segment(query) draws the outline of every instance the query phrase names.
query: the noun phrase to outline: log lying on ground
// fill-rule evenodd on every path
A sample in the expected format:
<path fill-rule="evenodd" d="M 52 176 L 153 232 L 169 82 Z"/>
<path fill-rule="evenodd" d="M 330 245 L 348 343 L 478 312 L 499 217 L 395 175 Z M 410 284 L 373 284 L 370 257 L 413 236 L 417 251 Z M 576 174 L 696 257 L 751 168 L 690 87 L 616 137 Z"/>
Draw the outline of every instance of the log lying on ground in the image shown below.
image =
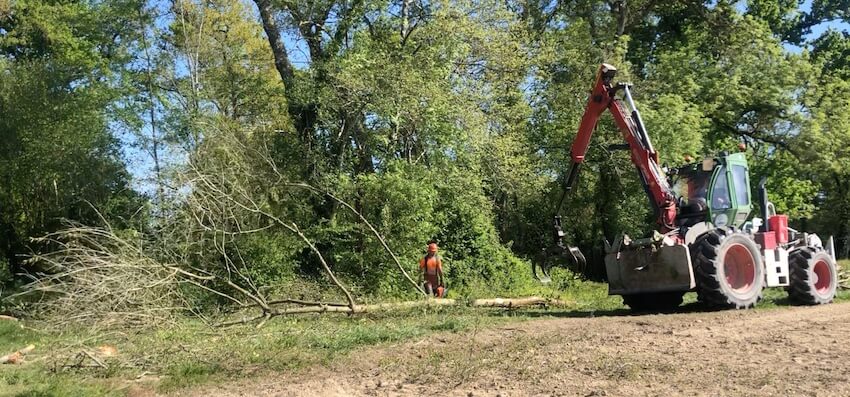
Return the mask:
<path fill-rule="evenodd" d="M 484 299 L 477 299 L 472 302 L 470 306 L 475 307 L 489 307 L 512 308 L 517 308 L 533 306 L 569 306 L 568 302 L 563 301 L 556 299 L 537 297 L 527 297 L 525 298 L 503 299 L 504 298 Z"/>
<path fill-rule="evenodd" d="M 17 351 L 7 355 L 0 357 L 0 364 L 17 364 L 23 362 L 24 356 L 32 351 L 36 347 L 33 345 L 29 345 Z"/>
<path fill-rule="evenodd" d="M 319 304 L 308 307 L 302 307 L 278 310 L 282 314 L 311 313 L 318 312 L 367 313 L 389 310 L 434 306 L 461 306 L 466 305 L 468 301 L 461 301 L 453 299 L 428 299 L 422 300 L 374 304 L 368 305 L 355 305 L 353 312 L 350 307 L 337 303 Z M 521 298 L 498 298 L 476 299 L 468 303 L 469 307 L 490 308 L 518 308 L 534 306 L 569 306 L 568 302 L 555 299 L 532 296 Z"/>
<path fill-rule="evenodd" d="M 310 302 L 309 306 L 285 308 L 272 308 L 272 311 L 253 316 L 218 324 L 219 327 L 240 324 L 245 324 L 260 320 L 260 325 L 270 318 L 278 316 L 299 314 L 318 313 L 342 313 L 351 314 L 372 313 L 390 310 L 405 309 L 434 306 L 466 306 L 476 308 L 503 308 L 512 309 L 537 306 L 569 306 L 569 302 L 555 299 L 532 296 L 521 298 L 500 298 L 476 299 L 470 302 L 452 299 L 427 299 L 423 300 L 362 305 L 355 305 L 353 309 L 342 303 L 330 303 Z M 275 302 L 288 302 L 288 299 Z"/>
<path fill-rule="evenodd" d="M 6 315 L 0 315 L 0 320 L 13 321 L 18 321 L 18 319 L 14 317 Z"/>

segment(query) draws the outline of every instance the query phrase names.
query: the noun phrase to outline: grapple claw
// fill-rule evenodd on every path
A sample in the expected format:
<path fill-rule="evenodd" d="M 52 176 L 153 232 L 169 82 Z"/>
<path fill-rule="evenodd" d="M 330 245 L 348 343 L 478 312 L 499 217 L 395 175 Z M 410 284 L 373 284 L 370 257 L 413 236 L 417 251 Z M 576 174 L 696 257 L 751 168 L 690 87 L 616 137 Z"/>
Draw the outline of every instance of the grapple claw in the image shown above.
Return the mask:
<path fill-rule="evenodd" d="M 538 281 L 544 284 L 551 282 L 551 277 L 549 271 L 551 267 L 548 256 L 545 250 L 544 250 L 538 259 L 532 262 L 532 268 L 533 274 Z"/>
<path fill-rule="evenodd" d="M 558 265 L 558 261 L 554 260 L 556 258 L 566 258 L 566 267 L 576 273 L 583 274 L 586 269 L 586 259 L 582 252 L 576 247 L 560 244 L 543 251 L 538 259 L 532 263 L 533 274 L 538 281 L 545 284 L 551 282 L 551 277 L 550 272 L 551 268 Z"/>
<path fill-rule="evenodd" d="M 554 245 L 548 249 L 544 249 L 537 261 L 532 262 L 532 270 L 535 277 L 543 284 L 551 282 L 550 269 L 557 264 L 552 261 L 553 257 L 566 258 L 568 268 L 577 273 L 582 274 L 586 271 L 586 258 L 578 248 L 564 243 L 565 234 L 562 229 L 560 216 L 555 216 L 553 224 L 553 233 Z"/>
<path fill-rule="evenodd" d="M 570 266 L 573 271 L 580 273 L 584 273 L 587 264 L 586 259 L 582 252 L 577 247 L 567 246 L 567 252 L 569 253 L 567 256 L 570 262 Z"/>

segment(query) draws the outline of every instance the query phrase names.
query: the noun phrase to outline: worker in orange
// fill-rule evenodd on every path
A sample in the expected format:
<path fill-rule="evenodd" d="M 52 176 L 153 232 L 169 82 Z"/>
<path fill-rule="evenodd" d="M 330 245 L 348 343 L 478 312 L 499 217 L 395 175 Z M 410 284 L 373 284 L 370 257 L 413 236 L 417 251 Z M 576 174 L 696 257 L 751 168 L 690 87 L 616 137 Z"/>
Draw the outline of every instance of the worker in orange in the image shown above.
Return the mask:
<path fill-rule="evenodd" d="M 441 298 L 445 296 L 445 287 L 442 268 L 442 259 L 437 255 L 438 247 L 436 243 L 432 242 L 428 244 L 426 255 L 419 261 L 419 267 L 422 271 L 423 288 L 427 294 Z"/>

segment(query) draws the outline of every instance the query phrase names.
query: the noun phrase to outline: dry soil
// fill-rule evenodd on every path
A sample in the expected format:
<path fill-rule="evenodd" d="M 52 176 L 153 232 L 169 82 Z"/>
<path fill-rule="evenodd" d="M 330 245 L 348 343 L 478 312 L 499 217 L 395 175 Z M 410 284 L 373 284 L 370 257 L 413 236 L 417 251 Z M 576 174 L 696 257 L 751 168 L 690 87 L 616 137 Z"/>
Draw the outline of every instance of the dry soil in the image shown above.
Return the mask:
<path fill-rule="evenodd" d="M 554 316 L 493 328 L 457 333 L 438 333 L 417 341 L 362 349 L 330 365 L 312 368 L 295 374 L 277 374 L 182 392 L 199 396 L 616 396 L 761 396 L 765 395 L 850 396 L 850 303 L 812 307 L 790 307 L 753 311 L 698 312 L 656 315 L 591 315 L 587 313 L 549 313 Z"/>

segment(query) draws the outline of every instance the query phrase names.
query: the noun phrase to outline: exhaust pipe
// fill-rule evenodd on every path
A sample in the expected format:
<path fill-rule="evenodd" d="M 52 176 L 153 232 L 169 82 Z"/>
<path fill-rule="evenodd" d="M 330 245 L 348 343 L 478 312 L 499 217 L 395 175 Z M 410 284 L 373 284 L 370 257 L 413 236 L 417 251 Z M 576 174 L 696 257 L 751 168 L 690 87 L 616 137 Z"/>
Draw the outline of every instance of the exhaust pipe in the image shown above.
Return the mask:
<path fill-rule="evenodd" d="M 761 213 L 763 220 L 762 224 L 759 229 L 760 232 L 769 232 L 770 228 L 768 220 L 768 200 L 766 187 L 767 177 L 765 176 L 760 179 L 758 186 L 759 192 L 759 197 L 761 208 Z"/>

